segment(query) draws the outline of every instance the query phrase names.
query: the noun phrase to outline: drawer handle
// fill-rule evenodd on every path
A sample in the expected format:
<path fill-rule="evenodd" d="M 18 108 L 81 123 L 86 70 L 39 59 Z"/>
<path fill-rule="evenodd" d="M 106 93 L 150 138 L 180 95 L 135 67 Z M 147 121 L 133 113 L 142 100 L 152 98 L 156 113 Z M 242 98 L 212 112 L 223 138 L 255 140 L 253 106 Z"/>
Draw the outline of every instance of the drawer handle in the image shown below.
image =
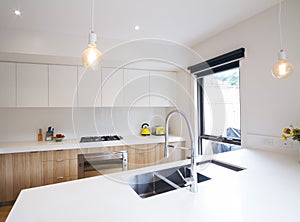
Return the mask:
<path fill-rule="evenodd" d="M 62 176 L 60 177 L 55 178 L 58 180 L 61 180 L 65 178 Z"/>
<path fill-rule="evenodd" d="M 65 160 L 61 159 L 63 160 L 56 160 L 56 162 L 63 162 Z"/>

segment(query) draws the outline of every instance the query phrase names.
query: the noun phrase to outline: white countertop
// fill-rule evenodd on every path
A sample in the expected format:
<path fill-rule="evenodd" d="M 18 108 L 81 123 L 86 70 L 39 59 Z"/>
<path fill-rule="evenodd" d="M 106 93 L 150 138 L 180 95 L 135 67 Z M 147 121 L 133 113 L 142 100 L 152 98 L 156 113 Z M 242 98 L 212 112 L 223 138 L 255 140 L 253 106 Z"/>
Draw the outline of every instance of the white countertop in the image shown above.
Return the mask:
<path fill-rule="evenodd" d="M 0 142 L 0 154 L 15 153 L 29 152 L 44 151 L 58 150 L 67 149 L 75 149 L 94 148 L 114 146 L 134 145 L 143 144 L 159 143 L 163 143 L 165 138 L 164 136 L 154 136 L 123 136 L 123 139 L 118 141 L 91 142 L 89 143 L 79 143 L 79 140 L 64 140 L 61 142 L 50 141 L 48 142 L 42 141 L 44 142 L 35 142 L 37 141 L 29 142 Z M 185 141 L 185 138 L 176 136 L 169 136 L 170 142 L 176 142 Z"/>
<path fill-rule="evenodd" d="M 78 222 L 86 221 L 90 222 L 97 221 L 105 222 L 118 221 L 142 222 L 165 221 L 175 222 L 190 221 L 215 222 L 264 222 L 268 221 L 277 222 L 295 222 L 300 220 L 300 165 L 295 157 L 270 152 L 247 149 L 240 150 L 217 155 L 213 158 L 229 163 L 247 168 L 246 170 L 236 172 L 211 164 L 201 167 L 201 173 L 213 179 L 198 184 L 199 193 L 192 193 L 185 188 L 179 189 L 145 199 L 141 199 L 131 188 L 128 184 L 121 182 L 132 175 L 155 169 L 188 163 L 184 161 L 157 166 L 105 176 L 101 176 L 63 183 L 24 190 L 20 194 L 7 220 L 9 222 L 63 222 L 67 221 Z"/>

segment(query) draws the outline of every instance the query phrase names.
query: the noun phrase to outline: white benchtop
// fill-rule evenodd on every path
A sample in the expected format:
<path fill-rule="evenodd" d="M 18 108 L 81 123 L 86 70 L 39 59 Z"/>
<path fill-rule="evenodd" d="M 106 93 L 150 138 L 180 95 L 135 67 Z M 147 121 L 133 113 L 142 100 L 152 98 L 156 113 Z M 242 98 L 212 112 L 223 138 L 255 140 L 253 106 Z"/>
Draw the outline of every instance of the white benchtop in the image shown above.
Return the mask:
<path fill-rule="evenodd" d="M 114 146 L 135 145 L 142 144 L 163 143 L 165 136 L 154 136 L 123 136 L 123 140 L 113 141 L 94 142 L 86 143 L 79 143 L 79 140 L 64 140 L 61 142 L 50 141 L 48 142 L 42 141 L 44 142 L 0 142 L 0 154 L 15 153 L 29 152 L 44 151 L 58 150 L 67 149 L 75 149 L 94 148 Z M 185 141 L 185 138 L 176 136 L 170 136 L 170 142 L 176 142 Z"/>
<path fill-rule="evenodd" d="M 132 175 L 148 171 L 188 163 L 184 161 L 115 174 L 90 178 L 25 190 L 21 192 L 7 219 L 8 222 L 57 222 L 64 221 L 80 222 L 85 221 L 92 222 L 96 221 L 107 222 L 117 221 L 144 222 L 162 221 L 167 222 L 200 221 L 205 222 L 264 222 L 268 221 L 277 222 L 298 222 L 300 218 L 299 212 L 300 208 L 300 165 L 295 157 L 270 152 L 246 149 L 220 154 L 213 158 L 248 169 L 236 172 L 211 164 L 200 167 L 201 173 L 213 179 L 198 184 L 199 193 L 192 193 L 185 188 L 179 189 L 145 199 L 141 199 L 124 181 Z"/>

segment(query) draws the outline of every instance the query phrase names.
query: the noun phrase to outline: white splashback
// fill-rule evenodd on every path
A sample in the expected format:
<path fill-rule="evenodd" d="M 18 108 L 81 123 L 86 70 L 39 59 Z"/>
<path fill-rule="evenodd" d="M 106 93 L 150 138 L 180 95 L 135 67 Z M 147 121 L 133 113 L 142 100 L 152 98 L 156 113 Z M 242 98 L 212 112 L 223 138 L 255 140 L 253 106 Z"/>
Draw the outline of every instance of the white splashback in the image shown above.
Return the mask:
<path fill-rule="evenodd" d="M 299 147 L 299 143 L 295 141 L 291 140 L 283 140 L 282 141 L 281 136 L 261 135 L 253 134 L 248 134 L 247 137 L 247 148 L 258 149 L 262 150 L 275 152 L 288 154 L 297 155 L 298 155 L 297 152 Z"/>
<path fill-rule="evenodd" d="M 144 122 L 148 122 L 151 126 L 163 124 L 166 113 L 166 108 L 143 108 L 112 107 L 108 108 L 77 108 L 72 110 L 72 108 L 0 108 L 0 127 L 0 142 L 17 141 L 35 141 L 37 138 L 37 134 L 38 128 L 42 128 L 44 137 L 48 126 L 51 126 L 55 128 L 55 133 L 61 133 L 65 134 L 67 139 L 75 139 L 84 136 L 109 134 L 130 135 L 139 134 L 141 125 Z"/>

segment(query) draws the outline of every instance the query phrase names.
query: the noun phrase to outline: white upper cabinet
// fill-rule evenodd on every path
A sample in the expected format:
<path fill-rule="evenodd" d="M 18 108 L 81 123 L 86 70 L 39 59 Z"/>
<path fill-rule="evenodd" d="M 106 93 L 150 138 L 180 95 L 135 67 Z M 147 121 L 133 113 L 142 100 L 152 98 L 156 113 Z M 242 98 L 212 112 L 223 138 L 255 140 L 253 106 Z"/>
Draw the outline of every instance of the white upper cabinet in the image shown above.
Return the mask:
<path fill-rule="evenodd" d="M 20 63 L 0 62 L 0 107 L 98 107 L 161 107 L 165 107 L 176 106 L 176 72 L 155 71 L 132 69 L 125 69 L 103 68 L 99 71 L 89 71 L 82 67 L 59 65 L 33 64 Z"/>
<path fill-rule="evenodd" d="M 121 69 L 116 70 L 112 68 L 102 68 L 102 106 L 107 106 L 111 107 L 118 106 L 124 106 L 124 92 L 123 87 L 124 81 L 123 74 L 123 70 Z"/>
<path fill-rule="evenodd" d="M 77 67 L 73 66 L 51 65 L 49 65 L 49 106 L 52 107 L 70 107 L 77 106 Z"/>
<path fill-rule="evenodd" d="M 159 107 L 163 107 L 176 106 L 176 73 L 174 72 L 152 71 L 150 73 L 150 106 Z"/>
<path fill-rule="evenodd" d="M 16 105 L 16 64 L 14 63 L 10 63 L 0 62 L 0 107 L 15 107 Z"/>
<path fill-rule="evenodd" d="M 36 64 L 17 64 L 17 107 L 48 107 L 48 65 Z"/>
<path fill-rule="evenodd" d="M 81 107 L 100 107 L 101 105 L 101 71 L 90 71 L 82 67 L 78 67 L 78 106 Z"/>
<path fill-rule="evenodd" d="M 149 92 L 149 71 L 135 70 L 131 70 L 125 69 L 124 72 L 124 100 L 125 106 L 129 106 L 142 107 L 149 106 L 150 102 Z"/>

